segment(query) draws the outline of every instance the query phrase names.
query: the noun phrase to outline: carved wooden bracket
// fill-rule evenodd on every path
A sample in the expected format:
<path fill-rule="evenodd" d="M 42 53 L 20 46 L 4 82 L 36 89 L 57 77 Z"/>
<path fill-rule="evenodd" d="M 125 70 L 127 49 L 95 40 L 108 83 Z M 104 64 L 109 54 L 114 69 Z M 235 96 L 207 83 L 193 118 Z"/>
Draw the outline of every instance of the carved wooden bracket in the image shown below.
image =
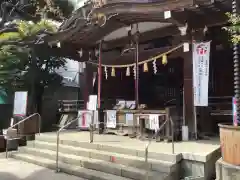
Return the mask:
<path fill-rule="evenodd" d="M 188 23 L 186 23 L 185 26 L 178 27 L 178 28 L 180 31 L 181 36 L 186 36 L 187 35 L 188 27 Z"/>

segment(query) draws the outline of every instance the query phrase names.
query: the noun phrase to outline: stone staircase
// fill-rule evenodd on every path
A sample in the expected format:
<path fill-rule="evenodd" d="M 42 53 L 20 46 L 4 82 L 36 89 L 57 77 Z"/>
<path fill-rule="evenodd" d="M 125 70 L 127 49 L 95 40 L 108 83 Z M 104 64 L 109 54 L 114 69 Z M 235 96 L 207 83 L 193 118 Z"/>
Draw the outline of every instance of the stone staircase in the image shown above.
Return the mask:
<path fill-rule="evenodd" d="M 144 151 L 122 148 L 106 145 L 102 145 L 93 143 L 64 140 L 60 140 L 59 151 L 59 167 L 61 171 L 67 173 L 91 180 L 146 180 L 146 169 L 149 168 L 148 180 L 175 180 L 180 179 L 179 175 L 181 155 L 153 153 L 149 152 L 148 166 L 146 166 L 144 156 Z M 37 136 L 35 141 L 29 141 L 25 147 L 20 147 L 18 152 L 11 152 L 10 157 L 46 167 L 52 169 L 56 169 L 56 139 L 47 135 L 41 134 L 43 135 Z"/>

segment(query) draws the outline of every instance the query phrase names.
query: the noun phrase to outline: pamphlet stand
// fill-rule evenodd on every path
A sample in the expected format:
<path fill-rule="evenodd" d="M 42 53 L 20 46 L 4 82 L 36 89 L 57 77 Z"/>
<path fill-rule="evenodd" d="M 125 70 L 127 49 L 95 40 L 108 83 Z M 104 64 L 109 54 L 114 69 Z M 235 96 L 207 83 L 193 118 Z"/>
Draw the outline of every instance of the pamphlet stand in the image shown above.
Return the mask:
<path fill-rule="evenodd" d="M 0 150 L 1 152 L 5 150 L 6 149 L 6 145 L 4 136 L 2 134 L 0 137 Z"/>

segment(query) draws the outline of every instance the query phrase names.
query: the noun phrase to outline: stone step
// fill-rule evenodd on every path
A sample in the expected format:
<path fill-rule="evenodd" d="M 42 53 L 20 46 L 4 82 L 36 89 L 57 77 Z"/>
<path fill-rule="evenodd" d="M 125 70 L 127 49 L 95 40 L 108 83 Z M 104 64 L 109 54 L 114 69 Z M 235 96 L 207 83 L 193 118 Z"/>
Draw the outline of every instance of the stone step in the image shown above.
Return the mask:
<path fill-rule="evenodd" d="M 63 153 L 59 153 L 59 162 L 63 162 L 64 163 L 73 165 L 80 166 L 87 169 L 91 169 L 115 175 L 133 179 L 138 180 L 145 180 L 146 178 L 146 171 L 142 169 L 135 168 L 119 164 L 117 164 L 113 162 L 108 162 L 101 160 L 88 158 L 80 156 L 69 154 Z M 28 154 L 45 158 L 52 160 L 56 160 L 56 151 L 53 151 L 44 149 L 34 148 L 25 147 L 20 149 L 20 153 Z M 165 180 L 169 178 L 171 176 L 166 173 L 161 173 L 150 171 L 148 174 L 148 179 L 151 180 Z"/>
<path fill-rule="evenodd" d="M 120 154 L 133 155 L 131 156 L 145 157 L 145 154 L 144 150 L 136 150 L 123 147 L 121 147 L 110 145 L 106 145 L 100 144 L 96 142 L 93 143 L 76 141 L 72 140 L 64 140 L 60 138 L 60 144 L 72 146 L 77 147 L 81 147 L 87 149 L 91 149 L 103 151 L 112 152 Z M 170 153 L 172 152 L 167 153 L 163 153 L 149 152 L 148 154 L 149 158 L 154 159 L 176 163 L 180 162 L 182 158 L 182 156 L 180 153 L 174 154 Z M 39 141 L 47 142 L 56 143 L 56 135 L 41 134 L 40 136 L 36 136 L 36 140 Z"/>
<path fill-rule="evenodd" d="M 59 152 L 69 154 L 91 158 L 105 161 L 109 162 L 113 162 L 117 164 L 120 164 L 133 167 L 142 169 L 146 169 L 145 160 L 144 158 L 130 155 L 116 153 L 110 152 L 91 149 L 87 149 L 80 147 L 60 144 L 59 147 Z M 169 174 L 178 171 L 178 164 L 173 163 L 149 158 L 148 161 L 150 170 L 155 171 L 167 173 Z M 34 147 L 37 149 L 46 149 L 54 151 L 56 151 L 56 144 L 54 143 L 45 142 L 41 141 L 36 141 L 28 143 L 28 147 Z"/>
<path fill-rule="evenodd" d="M 94 170 L 84 168 L 79 166 L 71 165 L 60 162 L 59 165 L 61 171 L 66 173 L 84 178 L 88 179 L 89 180 L 133 180 L 131 179 L 122 177 L 106 173 Z M 56 163 L 55 161 L 40 157 L 27 154 L 15 153 L 14 152 L 11 156 L 16 159 L 24 161 L 38 165 L 52 169 L 55 169 L 56 165 Z"/>

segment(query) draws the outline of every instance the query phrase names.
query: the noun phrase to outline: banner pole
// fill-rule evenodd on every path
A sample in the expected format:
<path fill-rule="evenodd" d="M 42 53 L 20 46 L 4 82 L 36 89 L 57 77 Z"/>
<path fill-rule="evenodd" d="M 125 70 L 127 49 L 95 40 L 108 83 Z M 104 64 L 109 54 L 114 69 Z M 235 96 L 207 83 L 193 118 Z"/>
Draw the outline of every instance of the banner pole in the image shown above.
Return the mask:
<path fill-rule="evenodd" d="M 198 139 L 198 135 L 197 132 L 198 134 L 197 127 L 197 112 L 196 111 L 197 107 L 195 105 L 193 109 L 194 110 L 193 114 L 194 112 L 194 129 L 195 135 L 194 133 L 195 139 L 196 141 Z"/>
<path fill-rule="evenodd" d="M 98 129 L 99 127 L 99 134 L 102 134 L 104 130 L 104 121 L 101 117 L 102 114 L 101 99 L 102 82 L 102 39 L 99 44 L 98 55 L 99 56 L 98 59 L 99 60 L 98 65 L 98 94 L 97 98 L 99 99 L 97 99 L 98 103 L 97 101 L 98 117 L 98 122 L 100 123 Z"/>
<path fill-rule="evenodd" d="M 186 120 L 185 117 L 186 119 L 185 113 L 185 109 L 186 111 L 185 106 L 185 97 L 184 86 L 183 88 L 183 126 L 186 126 Z"/>

